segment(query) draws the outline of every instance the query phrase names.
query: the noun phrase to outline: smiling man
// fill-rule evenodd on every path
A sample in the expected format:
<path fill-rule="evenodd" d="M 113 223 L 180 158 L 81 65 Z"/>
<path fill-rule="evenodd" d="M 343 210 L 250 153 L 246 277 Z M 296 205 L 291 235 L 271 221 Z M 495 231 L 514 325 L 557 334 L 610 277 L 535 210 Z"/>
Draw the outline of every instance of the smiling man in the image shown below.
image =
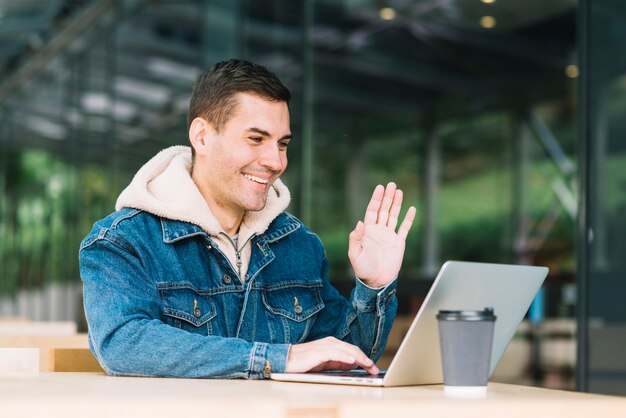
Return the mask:
<path fill-rule="evenodd" d="M 411 207 L 398 228 L 398 218 L 402 203 L 402 192 L 392 183 L 375 189 L 363 219 L 350 234 L 348 255 L 356 276 L 350 300 L 343 298 L 331 284 L 327 274 L 328 262 L 321 241 L 297 219 L 285 211 L 291 198 L 288 189 L 279 178 L 287 167 L 287 148 L 291 140 L 288 103 L 291 93 L 275 75 L 263 67 L 238 59 L 219 63 L 200 76 L 192 94 L 188 118 L 188 135 L 191 147 L 177 146 L 165 149 L 147 162 L 117 199 L 116 212 L 97 222 L 81 244 L 79 256 L 91 350 L 104 368 L 112 375 L 247 378 L 269 378 L 272 372 L 298 372 L 361 367 L 373 374 L 379 372 L 374 362 L 382 352 L 396 312 L 396 280 L 403 258 L 406 238 L 415 216 L 415 208 Z"/>

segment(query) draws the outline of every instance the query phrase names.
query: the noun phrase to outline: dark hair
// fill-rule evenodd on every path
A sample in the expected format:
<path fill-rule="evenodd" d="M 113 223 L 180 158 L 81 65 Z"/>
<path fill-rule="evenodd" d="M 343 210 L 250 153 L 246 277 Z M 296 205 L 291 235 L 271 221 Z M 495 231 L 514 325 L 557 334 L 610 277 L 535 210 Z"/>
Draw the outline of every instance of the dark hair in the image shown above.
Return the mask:
<path fill-rule="evenodd" d="M 280 81 L 276 75 L 263 66 L 242 60 L 232 59 L 217 63 L 207 71 L 200 75 L 194 87 L 190 101 L 187 123 L 187 130 L 196 117 L 203 117 L 219 132 L 228 122 L 237 103 L 235 96 L 239 93 L 250 93 L 271 101 L 284 102 L 288 103 L 291 97 L 289 89 Z"/>

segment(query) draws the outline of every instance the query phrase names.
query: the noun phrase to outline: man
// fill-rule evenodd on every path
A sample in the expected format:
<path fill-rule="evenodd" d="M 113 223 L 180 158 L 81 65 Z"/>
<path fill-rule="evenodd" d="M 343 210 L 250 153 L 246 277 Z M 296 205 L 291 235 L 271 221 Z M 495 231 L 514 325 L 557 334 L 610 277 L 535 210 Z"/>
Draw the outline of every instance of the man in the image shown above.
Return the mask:
<path fill-rule="evenodd" d="M 349 255 L 357 280 L 349 302 L 340 296 L 327 277 L 328 262 L 320 239 L 286 211 L 291 196 L 279 177 L 287 167 L 287 148 L 291 138 L 288 105 L 291 93 L 276 76 L 263 67 L 239 59 L 219 63 L 199 78 L 191 97 L 187 130 L 192 148 L 177 146 L 162 151 L 142 167 L 118 199 L 115 213 L 98 222 L 81 244 L 79 256 L 91 350 L 108 373 L 126 375 L 196 377 L 267 378 L 274 372 L 302 372 L 314 370 L 363 368 L 373 374 L 379 373 L 374 361 L 382 353 L 398 305 L 395 295 L 396 279 L 404 255 L 405 239 L 415 216 L 415 208 L 410 208 L 396 233 L 403 193 L 392 183 L 375 189 L 364 218 L 349 236 Z"/>

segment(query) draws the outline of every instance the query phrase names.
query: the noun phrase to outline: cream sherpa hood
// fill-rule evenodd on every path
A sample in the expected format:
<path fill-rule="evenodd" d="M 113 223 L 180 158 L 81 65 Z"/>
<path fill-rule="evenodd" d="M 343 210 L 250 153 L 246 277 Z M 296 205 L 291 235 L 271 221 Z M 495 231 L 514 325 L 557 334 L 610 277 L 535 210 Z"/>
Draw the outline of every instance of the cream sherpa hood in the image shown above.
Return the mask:
<path fill-rule="evenodd" d="M 119 196 L 116 203 L 116 210 L 127 208 L 140 209 L 160 217 L 193 223 L 199 226 L 210 235 L 236 268 L 236 251 L 232 243 L 210 210 L 206 202 L 191 177 L 191 148 L 186 146 L 173 146 L 160 152 L 139 169 L 130 184 Z M 246 212 L 238 233 L 239 250 L 242 264 L 238 273 L 243 278 L 247 270 L 250 256 L 250 245 L 247 245 L 249 239 L 254 235 L 262 234 L 276 217 L 287 208 L 290 201 L 290 193 L 285 185 L 278 178 L 268 193 L 267 204 L 263 210 L 256 212 Z"/>

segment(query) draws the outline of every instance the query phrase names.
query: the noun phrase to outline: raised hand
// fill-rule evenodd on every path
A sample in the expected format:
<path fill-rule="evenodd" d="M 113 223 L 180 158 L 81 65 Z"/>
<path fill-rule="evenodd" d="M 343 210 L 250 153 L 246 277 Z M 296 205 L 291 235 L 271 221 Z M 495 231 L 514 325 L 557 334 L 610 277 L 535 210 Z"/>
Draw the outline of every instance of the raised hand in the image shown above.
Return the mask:
<path fill-rule="evenodd" d="M 385 189 L 381 184 L 376 187 L 366 210 L 364 221 L 359 221 L 349 237 L 349 246 L 348 255 L 356 276 L 369 286 L 376 288 L 383 287 L 392 281 L 397 275 L 400 269 L 404 254 L 406 238 L 416 215 L 415 207 L 410 207 L 396 233 L 396 229 L 403 199 L 403 192 L 396 187 L 395 183 L 390 182 Z"/>

